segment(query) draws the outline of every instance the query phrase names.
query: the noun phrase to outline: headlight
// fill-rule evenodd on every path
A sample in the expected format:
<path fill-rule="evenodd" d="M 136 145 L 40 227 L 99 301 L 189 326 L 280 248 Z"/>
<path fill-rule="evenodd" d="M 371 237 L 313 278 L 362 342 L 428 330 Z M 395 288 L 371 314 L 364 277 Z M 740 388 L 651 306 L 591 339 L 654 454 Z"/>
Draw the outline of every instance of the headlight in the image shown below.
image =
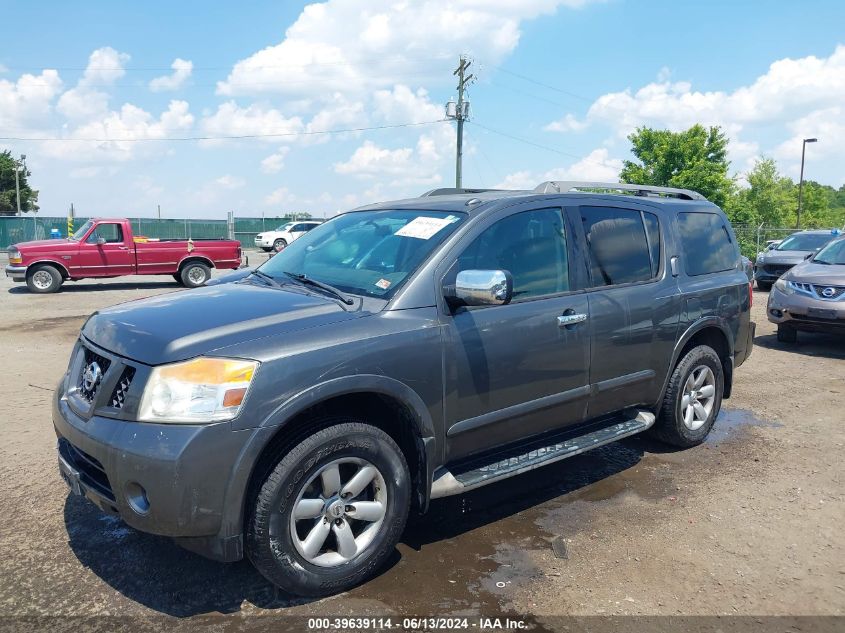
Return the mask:
<path fill-rule="evenodd" d="M 8 255 L 9 263 L 14 265 L 18 265 L 22 263 L 22 258 L 21 254 L 19 250 L 15 248 L 9 248 Z"/>
<path fill-rule="evenodd" d="M 259 363 L 254 361 L 202 357 L 196 359 L 154 368 L 142 395 L 138 418 L 142 421 L 168 423 L 205 423 L 232 419 L 238 414 Z"/>
<path fill-rule="evenodd" d="M 784 294 L 789 295 L 793 294 L 795 291 L 787 281 L 783 278 L 779 278 L 774 284 L 777 289 Z"/>

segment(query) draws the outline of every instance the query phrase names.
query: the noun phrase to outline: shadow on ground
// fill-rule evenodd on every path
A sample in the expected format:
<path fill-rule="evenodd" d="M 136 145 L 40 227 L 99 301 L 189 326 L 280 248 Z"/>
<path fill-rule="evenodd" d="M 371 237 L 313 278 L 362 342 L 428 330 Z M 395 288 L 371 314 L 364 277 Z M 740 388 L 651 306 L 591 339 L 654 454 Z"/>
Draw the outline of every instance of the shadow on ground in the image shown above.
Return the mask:
<path fill-rule="evenodd" d="M 131 529 L 118 519 L 106 516 L 85 500 L 68 496 L 64 511 L 70 547 L 81 563 L 123 595 L 158 612 L 179 617 L 211 613 L 230 613 L 239 611 L 244 600 L 264 609 L 282 609 L 309 602 L 288 595 L 273 587 L 245 561 L 231 564 L 217 563 L 183 550 L 167 538 L 148 535 Z M 426 559 L 436 556 L 426 545 L 457 538 L 482 526 L 505 519 L 525 510 L 590 486 L 596 487 L 590 492 L 601 497 L 601 482 L 608 477 L 622 473 L 638 463 L 646 452 L 663 452 L 666 448 L 647 439 L 631 438 L 467 494 L 433 502 L 428 514 L 411 521 L 402 539 L 405 548 L 403 571 L 424 576 L 440 563 Z M 474 538 L 459 541 L 468 568 L 473 570 L 479 547 L 489 551 L 491 543 L 474 545 Z M 399 607 L 414 602 L 414 596 L 404 596 L 405 589 L 387 597 L 386 601 Z M 379 574 L 385 574 L 404 557 L 397 549 Z M 538 529 L 532 522 L 514 521 L 524 529 L 536 534 Z M 354 591 L 357 598 L 368 598 L 368 591 L 366 585 Z"/>
<path fill-rule="evenodd" d="M 177 290 L 185 288 L 173 281 L 156 281 L 139 283 L 125 282 L 99 283 L 94 282 L 90 283 L 80 283 L 68 282 L 63 284 L 59 292 L 64 293 L 69 293 L 104 292 L 113 291 L 170 289 Z M 25 284 L 20 284 L 14 286 L 8 290 L 8 294 L 32 294 L 39 297 L 38 293 L 31 293 Z"/>
<path fill-rule="evenodd" d="M 760 335 L 754 338 L 754 344 L 769 349 L 817 357 L 824 357 L 836 359 L 845 359 L 845 336 L 822 333 L 798 332 L 798 343 L 782 343 L 777 340 L 776 334 Z"/>

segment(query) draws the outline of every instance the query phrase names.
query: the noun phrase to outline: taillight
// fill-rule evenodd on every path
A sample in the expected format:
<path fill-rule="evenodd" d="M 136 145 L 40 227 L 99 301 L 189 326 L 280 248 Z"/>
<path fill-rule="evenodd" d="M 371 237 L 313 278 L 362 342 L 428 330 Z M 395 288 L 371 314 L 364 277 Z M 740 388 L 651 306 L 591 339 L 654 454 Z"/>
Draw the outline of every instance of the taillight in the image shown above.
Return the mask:
<path fill-rule="evenodd" d="M 749 282 L 748 286 L 749 302 L 749 308 L 753 307 L 753 287 L 752 289 L 753 282 Z"/>

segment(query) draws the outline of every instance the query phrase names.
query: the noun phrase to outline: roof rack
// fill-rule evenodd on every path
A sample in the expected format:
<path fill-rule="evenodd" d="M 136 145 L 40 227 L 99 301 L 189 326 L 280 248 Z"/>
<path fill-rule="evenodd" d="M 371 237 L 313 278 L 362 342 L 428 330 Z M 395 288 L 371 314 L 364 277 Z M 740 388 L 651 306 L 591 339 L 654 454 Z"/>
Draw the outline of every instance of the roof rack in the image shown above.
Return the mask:
<path fill-rule="evenodd" d="M 613 183 L 582 181 L 546 181 L 537 186 L 533 191 L 537 193 L 562 193 L 583 190 L 599 190 L 611 192 L 627 192 L 639 196 L 655 196 L 674 197 L 684 200 L 707 200 L 704 196 L 692 190 L 668 187 L 635 184 Z"/>
<path fill-rule="evenodd" d="M 484 188 L 450 188 L 437 188 L 424 193 L 419 197 L 426 197 L 446 195 L 473 194 L 477 194 L 492 191 L 505 191 L 507 190 Z"/>

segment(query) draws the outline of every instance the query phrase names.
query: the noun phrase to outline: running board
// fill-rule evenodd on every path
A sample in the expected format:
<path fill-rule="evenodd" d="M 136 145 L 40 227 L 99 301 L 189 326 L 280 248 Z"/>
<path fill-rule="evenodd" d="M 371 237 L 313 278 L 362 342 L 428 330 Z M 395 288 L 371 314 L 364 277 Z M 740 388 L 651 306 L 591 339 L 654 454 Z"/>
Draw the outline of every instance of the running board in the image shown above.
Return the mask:
<path fill-rule="evenodd" d="M 510 457 L 455 475 L 443 466 L 434 473 L 430 498 L 435 499 L 463 493 L 488 484 L 520 474 L 585 452 L 646 430 L 654 424 L 655 415 L 647 411 L 638 411 L 636 417 L 589 433 L 543 447 L 533 449 L 523 454 Z"/>

